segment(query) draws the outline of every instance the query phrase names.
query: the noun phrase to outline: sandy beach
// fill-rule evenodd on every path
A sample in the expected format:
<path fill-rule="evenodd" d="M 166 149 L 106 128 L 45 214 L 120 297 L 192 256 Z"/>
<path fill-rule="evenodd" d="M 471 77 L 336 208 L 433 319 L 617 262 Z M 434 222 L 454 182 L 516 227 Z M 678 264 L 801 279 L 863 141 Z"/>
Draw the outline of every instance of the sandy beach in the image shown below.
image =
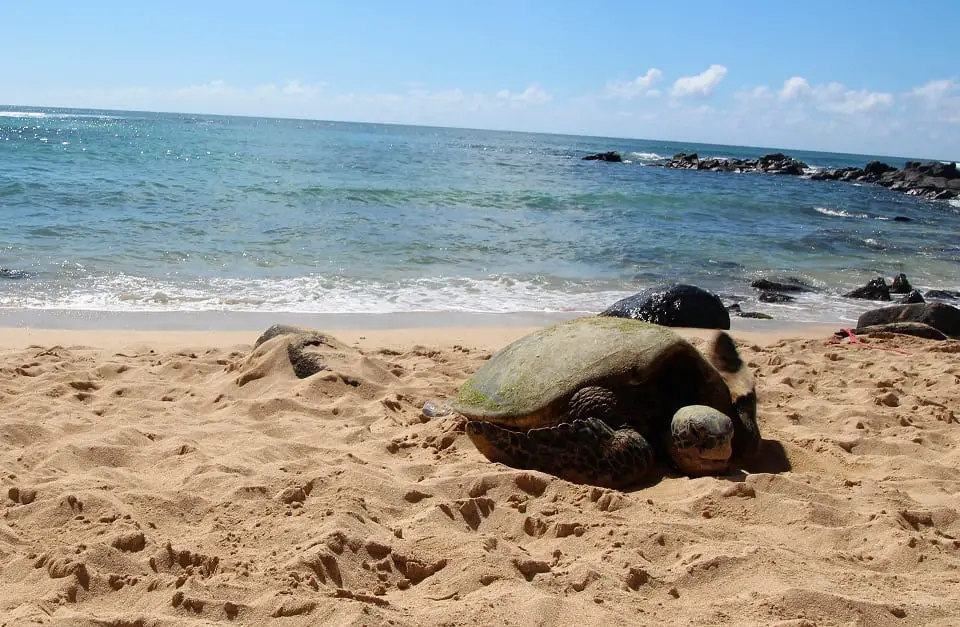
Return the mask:
<path fill-rule="evenodd" d="M 490 463 L 470 444 L 456 415 L 428 418 L 421 413 L 427 400 L 442 404 L 492 352 L 531 329 L 518 327 L 346 330 L 333 333 L 348 349 L 328 356 L 330 369 L 301 381 L 291 369 L 283 336 L 252 348 L 260 331 L 0 330 L 0 464 L 4 518 L 0 526 L 0 624 L 122 625 L 263 624 L 319 625 L 547 625 L 600 624 L 745 625 L 953 625 L 960 612 L 960 425 L 960 342 L 897 337 L 835 342 L 823 327 L 783 334 L 734 332 L 743 354 L 758 375 L 759 419 L 766 443 L 760 457 L 730 476 L 695 478 L 668 475 L 646 488 L 625 492 L 572 484 L 545 474 Z M 687 332 L 696 342 L 708 332 Z"/>

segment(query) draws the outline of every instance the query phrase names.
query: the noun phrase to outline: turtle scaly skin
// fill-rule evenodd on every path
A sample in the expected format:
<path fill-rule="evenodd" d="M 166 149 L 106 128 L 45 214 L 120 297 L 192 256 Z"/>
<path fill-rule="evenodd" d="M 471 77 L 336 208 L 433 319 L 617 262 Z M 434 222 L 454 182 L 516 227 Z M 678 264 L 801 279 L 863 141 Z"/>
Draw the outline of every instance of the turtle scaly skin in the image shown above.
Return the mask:
<path fill-rule="evenodd" d="M 547 327 L 518 340 L 496 354 L 462 386 L 453 408 L 467 419 L 466 432 L 485 457 L 514 467 L 540 470 L 577 482 L 620 488 L 638 483 L 650 474 L 656 457 L 691 475 L 723 473 L 732 459 L 747 457 L 757 451 L 760 442 L 753 377 L 737 353 L 735 345 L 726 333 L 720 333 L 705 356 L 668 328 L 634 320 L 603 317 L 582 318 Z"/>

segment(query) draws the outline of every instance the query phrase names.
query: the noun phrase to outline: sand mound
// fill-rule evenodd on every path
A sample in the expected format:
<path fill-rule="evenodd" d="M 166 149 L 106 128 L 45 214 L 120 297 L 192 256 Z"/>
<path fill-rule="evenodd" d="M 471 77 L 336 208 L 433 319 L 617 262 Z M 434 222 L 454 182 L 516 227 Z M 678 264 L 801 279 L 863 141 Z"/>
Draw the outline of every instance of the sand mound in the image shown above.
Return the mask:
<path fill-rule="evenodd" d="M 173 625 L 225 622 L 254 625 L 285 616 L 284 624 L 611 624 L 952 625 L 960 612 L 960 343 L 900 337 L 837 343 L 820 340 L 791 340 L 742 350 L 757 374 L 765 452 L 743 472 L 720 478 L 667 477 L 649 488 L 627 493 L 568 483 L 548 475 L 490 464 L 471 445 L 457 416 L 425 417 L 421 410 L 428 400 L 441 405 L 490 353 L 457 346 L 362 350 L 334 339 L 296 346 L 298 335 L 277 335 L 254 347 L 198 347 L 174 351 L 134 345 L 120 353 L 79 346 L 36 346 L 0 355 L 0 466 L 4 517 L 0 528 L 0 624 Z M 299 349 L 319 371 L 300 379 L 290 358 Z"/>

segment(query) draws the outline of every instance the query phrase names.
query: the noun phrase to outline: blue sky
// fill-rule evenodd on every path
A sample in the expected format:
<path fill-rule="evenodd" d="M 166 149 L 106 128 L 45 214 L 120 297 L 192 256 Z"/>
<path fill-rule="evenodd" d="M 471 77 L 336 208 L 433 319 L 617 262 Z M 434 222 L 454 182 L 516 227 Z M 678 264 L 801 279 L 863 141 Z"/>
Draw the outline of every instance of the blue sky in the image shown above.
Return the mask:
<path fill-rule="evenodd" d="M 2 2 L 0 104 L 156 110 L 424 124 L 757 145 L 953 159 L 960 159 L 960 51 L 955 44 L 960 7 L 956 0 L 929 0 L 913 10 L 901 2 L 689 2 L 443 1 L 263 2 L 199 0 L 146 3 L 92 0 L 87 2 Z"/>

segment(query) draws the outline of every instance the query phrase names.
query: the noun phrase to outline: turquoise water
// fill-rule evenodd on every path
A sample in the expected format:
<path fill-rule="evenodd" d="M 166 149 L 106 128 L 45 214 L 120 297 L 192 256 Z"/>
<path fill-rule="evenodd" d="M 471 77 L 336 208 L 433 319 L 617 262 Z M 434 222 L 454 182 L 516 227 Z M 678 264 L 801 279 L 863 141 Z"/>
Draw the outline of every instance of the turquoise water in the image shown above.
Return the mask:
<path fill-rule="evenodd" d="M 212 116 L 0 107 L 0 266 L 26 273 L 22 278 L 0 278 L 0 308 L 128 312 L 233 311 L 312 313 L 476 312 L 591 312 L 664 279 L 694 283 L 785 320 L 828 321 L 851 317 L 866 306 L 837 296 L 875 276 L 904 272 L 919 286 L 960 290 L 960 207 L 917 199 L 876 187 L 784 177 L 667 170 L 648 166 L 682 150 L 706 156 L 757 157 L 770 149 L 665 142 L 402 126 Z M 755 304 L 749 282 L 757 276 L 797 276 L 822 290 L 788 305 Z M 863 166 L 872 156 L 785 151 L 815 167 Z M 581 155 L 618 149 L 631 163 L 583 162 Z M 899 167 L 903 159 L 882 159 Z"/>

